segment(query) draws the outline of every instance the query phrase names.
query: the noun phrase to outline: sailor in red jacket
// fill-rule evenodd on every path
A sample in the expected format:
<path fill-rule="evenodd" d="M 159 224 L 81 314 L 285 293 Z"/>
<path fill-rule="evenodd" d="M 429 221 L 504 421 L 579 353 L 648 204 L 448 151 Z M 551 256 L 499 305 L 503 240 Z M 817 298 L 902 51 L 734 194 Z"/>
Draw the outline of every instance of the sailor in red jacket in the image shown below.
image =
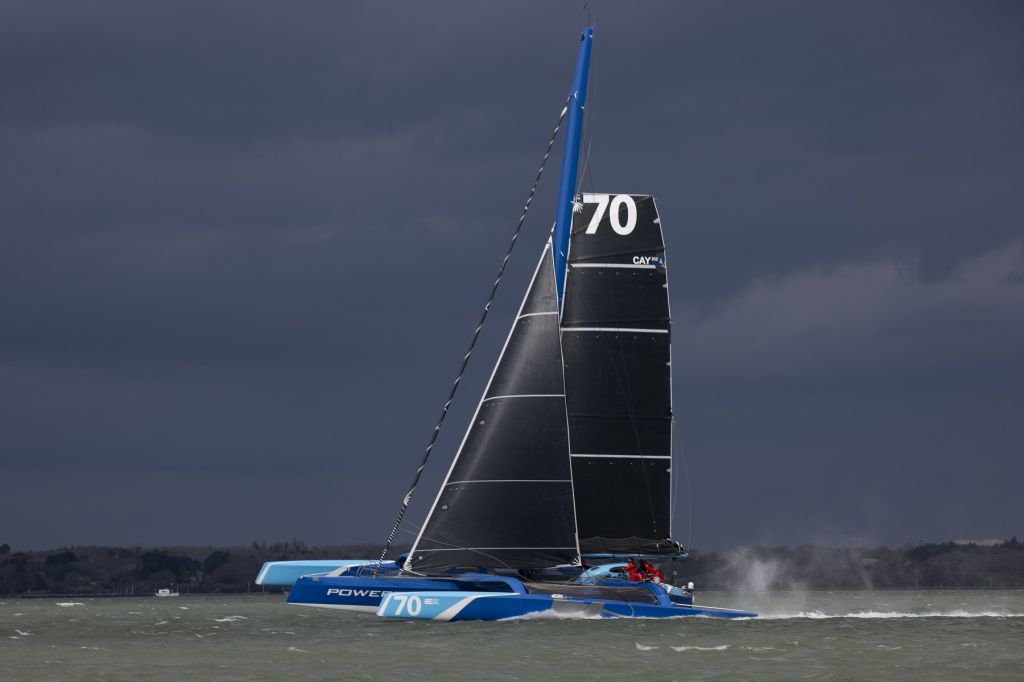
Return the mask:
<path fill-rule="evenodd" d="M 639 582 L 643 580 L 643 575 L 638 571 L 637 567 L 632 558 L 629 558 L 625 567 L 624 572 L 626 579 L 633 582 Z"/>
<path fill-rule="evenodd" d="M 641 561 L 641 567 L 644 581 L 645 580 L 659 584 L 664 582 L 663 574 L 660 571 L 647 561 Z"/>

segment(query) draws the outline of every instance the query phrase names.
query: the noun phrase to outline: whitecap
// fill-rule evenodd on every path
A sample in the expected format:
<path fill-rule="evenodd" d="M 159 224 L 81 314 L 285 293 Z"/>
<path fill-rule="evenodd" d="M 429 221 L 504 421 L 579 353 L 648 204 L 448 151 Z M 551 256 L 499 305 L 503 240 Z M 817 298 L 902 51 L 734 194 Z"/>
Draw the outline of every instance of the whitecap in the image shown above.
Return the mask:
<path fill-rule="evenodd" d="M 1024 618 L 1024 613 L 1000 611 L 974 611 L 958 610 L 919 612 L 879 611 L 870 610 L 837 614 L 829 614 L 819 611 L 802 611 L 794 613 L 766 614 L 761 615 L 760 619 L 868 619 L 955 618 Z"/>
<path fill-rule="evenodd" d="M 501 619 L 502 622 L 517 621 L 542 620 L 603 620 L 601 613 L 589 614 L 579 611 L 575 611 L 563 612 L 550 609 L 549 610 L 533 612 Z"/>
<path fill-rule="evenodd" d="M 81 602 L 57 602 L 55 606 L 62 607 L 84 606 L 85 604 Z"/>
<path fill-rule="evenodd" d="M 638 650 L 643 651 L 647 651 L 654 650 L 660 648 L 657 646 L 650 646 L 641 644 L 636 641 L 635 645 Z"/>
<path fill-rule="evenodd" d="M 244 620 L 248 618 L 238 615 L 229 616 L 222 618 L 218 618 L 212 619 L 216 622 L 234 622 L 240 620 Z"/>
<path fill-rule="evenodd" d="M 21 630 L 16 628 L 15 631 L 18 635 L 23 636 L 29 636 L 33 633 L 30 632 L 22 631 Z"/>
<path fill-rule="evenodd" d="M 716 646 L 705 647 L 699 646 L 673 646 L 672 649 L 679 652 L 686 651 L 723 651 L 728 649 L 731 645 L 720 645 Z"/>
<path fill-rule="evenodd" d="M 287 648 L 287 651 L 293 652 L 308 653 L 308 652 L 309 651 L 298 648 L 298 647 L 291 646 Z"/>

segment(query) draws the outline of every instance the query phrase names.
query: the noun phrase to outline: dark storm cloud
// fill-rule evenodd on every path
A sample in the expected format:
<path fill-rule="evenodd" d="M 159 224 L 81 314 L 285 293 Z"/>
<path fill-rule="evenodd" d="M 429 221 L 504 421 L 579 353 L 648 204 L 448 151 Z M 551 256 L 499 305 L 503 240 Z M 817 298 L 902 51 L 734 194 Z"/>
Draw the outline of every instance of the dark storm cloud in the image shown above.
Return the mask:
<path fill-rule="evenodd" d="M 312 542 L 382 538 L 441 404 L 567 89 L 582 14 L 577 4 L 165 3 L 120 3 L 6 3 L 0 10 L 0 321 L 0 511 L 6 519 L 0 538 L 21 547 L 90 542 L 229 542 L 301 536 Z M 659 199 L 672 265 L 676 412 L 694 488 L 694 540 L 705 546 L 752 541 L 884 541 L 1018 533 L 1024 401 L 1024 198 L 1023 12 L 1013 3 L 712 3 L 599 5 L 588 127 L 594 138 L 587 174 L 598 191 L 653 192 Z M 418 505 L 423 507 L 458 441 L 548 228 L 557 169 L 553 163 Z M 682 509 L 676 535 L 687 541 Z"/>

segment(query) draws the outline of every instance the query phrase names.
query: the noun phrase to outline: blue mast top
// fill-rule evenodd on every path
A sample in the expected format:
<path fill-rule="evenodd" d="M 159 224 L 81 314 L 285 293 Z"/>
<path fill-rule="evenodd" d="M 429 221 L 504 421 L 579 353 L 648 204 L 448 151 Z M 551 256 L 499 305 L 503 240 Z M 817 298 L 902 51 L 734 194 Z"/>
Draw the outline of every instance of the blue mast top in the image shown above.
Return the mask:
<path fill-rule="evenodd" d="M 554 230 L 553 251 L 555 277 L 559 312 L 562 308 L 572 214 L 575 196 L 581 136 L 583 124 L 593 30 L 594 26 L 587 26 L 582 33 L 572 87 L 569 96 L 566 132 L 558 197 L 556 208 L 556 221 Z"/>

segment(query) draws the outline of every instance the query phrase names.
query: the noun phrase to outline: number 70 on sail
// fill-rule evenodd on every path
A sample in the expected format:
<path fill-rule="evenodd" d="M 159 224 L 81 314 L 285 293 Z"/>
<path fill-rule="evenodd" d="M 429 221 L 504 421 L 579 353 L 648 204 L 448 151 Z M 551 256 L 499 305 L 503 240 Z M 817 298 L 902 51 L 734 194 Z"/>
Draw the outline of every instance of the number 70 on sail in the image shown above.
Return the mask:
<path fill-rule="evenodd" d="M 582 204 L 598 204 L 585 232 L 588 236 L 596 233 L 607 211 L 610 225 L 615 233 L 622 236 L 627 236 L 635 229 L 637 221 L 637 207 L 633 198 L 627 194 L 612 195 L 606 194 L 583 194 L 582 195 Z M 625 220 L 623 221 L 623 207 L 625 211 Z M 578 205 L 577 210 L 582 209 L 582 205 Z"/>

